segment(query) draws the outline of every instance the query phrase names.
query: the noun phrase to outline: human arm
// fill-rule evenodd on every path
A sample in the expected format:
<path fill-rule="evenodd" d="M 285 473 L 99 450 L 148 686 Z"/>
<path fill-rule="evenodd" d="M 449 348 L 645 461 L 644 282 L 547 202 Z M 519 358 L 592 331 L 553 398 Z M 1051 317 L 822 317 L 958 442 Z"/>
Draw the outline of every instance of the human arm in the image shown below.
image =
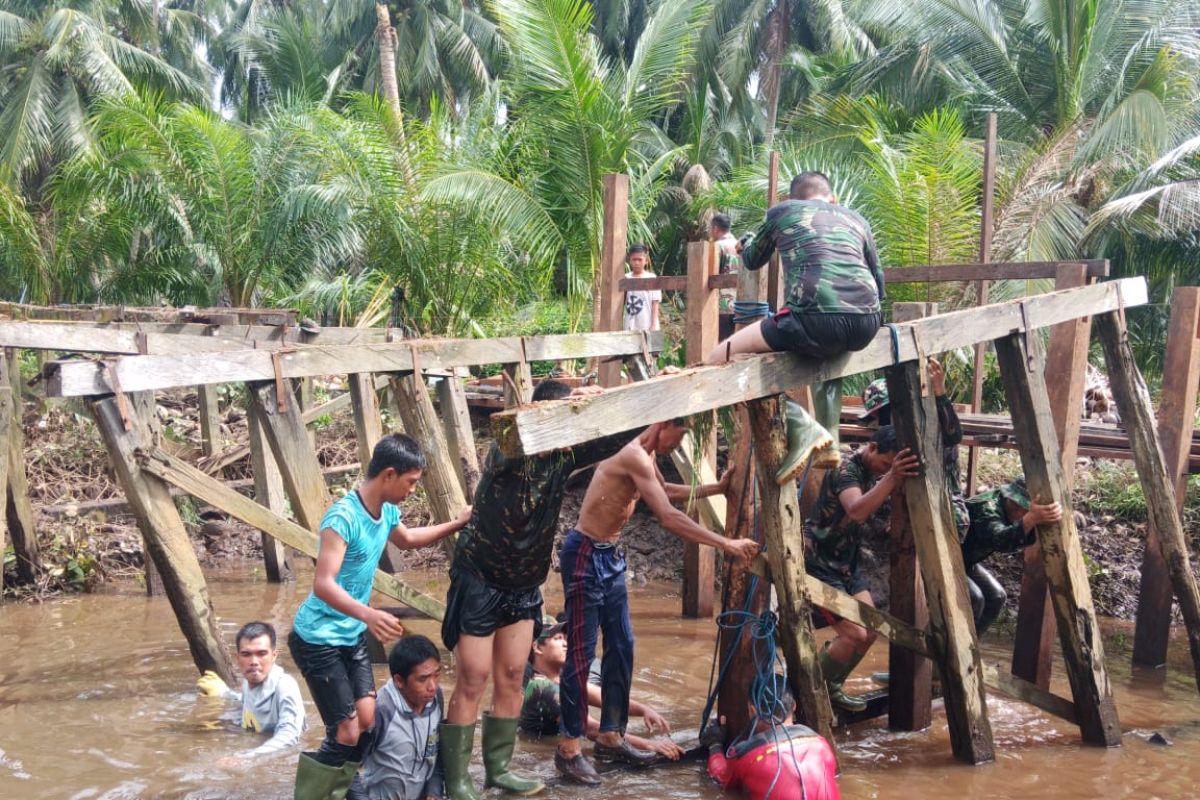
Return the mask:
<path fill-rule="evenodd" d="M 277 687 L 278 698 L 277 722 L 270 739 L 247 753 L 246 757 L 258 757 L 275 753 L 294 747 L 298 744 L 303 729 L 304 721 L 303 703 L 299 688 L 295 680 L 285 675 Z"/>
<path fill-rule="evenodd" d="M 886 291 L 884 275 L 879 260 L 878 253 L 869 224 L 864 219 L 864 239 L 863 250 L 864 260 L 875 281 L 879 298 L 881 302 L 886 298 Z"/>
<path fill-rule="evenodd" d="M 651 330 L 656 331 L 660 330 L 660 312 L 662 295 L 661 291 L 655 291 L 651 293 L 651 312 L 652 316 L 651 323 Z"/>
<path fill-rule="evenodd" d="M 719 724 L 713 722 L 706 727 L 701 737 L 700 743 L 708 747 L 709 753 L 707 764 L 707 770 L 711 779 L 727 790 L 737 788 L 734 766 L 735 762 L 727 758 L 723 745 L 725 734 L 724 726 L 727 719 L 722 715 Z"/>
<path fill-rule="evenodd" d="M 1036 526 L 1042 524 L 1061 521 L 1062 517 L 1062 509 L 1060 504 L 1056 502 L 1045 504 L 1040 503 L 1040 494 L 1033 499 L 1029 509 L 1022 519 L 1022 525 L 1025 532 L 1031 535 L 1035 532 Z"/>
<path fill-rule="evenodd" d="M 657 710 L 648 705 L 631 699 L 629 703 L 629 714 L 642 717 L 647 729 L 651 733 L 670 733 L 670 724 Z"/>
<path fill-rule="evenodd" d="M 442 800 L 445 796 L 445 785 L 444 768 L 442 756 L 442 749 L 439 747 L 432 772 L 426 780 L 422 789 L 421 796 L 426 800 Z"/>
<path fill-rule="evenodd" d="M 400 549 L 415 549 L 435 543 L 461 530 L 471 519 L 472 506 L 468 505 L 462 510 L 457 518 L 448 522 L 425 526 L 410 528 L 400 523 L 393 528 L 389 536 L 390 541 Z"/>
<path fill-rule="evenodd" d="M 753 271 L 760 269 L 767 264 L 771 256 L 775 251 L 774 231 L 776 227 L 773 209 L 767 211 L 766 218 L 753 237 L 740 250 L 740 256 L 743 268 Z"/>
<path fill-rule="evenodd" d="M 905 478 L 917 476 L 919 466 L 919 457 L 904 448 L 896 456 L 891 467 L 870 490 L 864 493 L 858 485 L 847 486 L 840 491 L 838 497 L 848 520 L 855 523 L 862 523 L 872 516 L 889 497 Z"/>
<path fill-rule="evenodd" d="M 683 750 L 673 740 L 668 737 L 649 739 L 632 734 L 626 734 L 624 739 L 633 747 L 639 749 L 657 753 L 672 761 L 677 761 L 683 756 Z"/>
<path fill-rule="evenodd" d="M 343 562 L 347 548 L 347 542 L 339 533 L 328 527 L 321 530 L 319 547 L 313 582 L 313 594 L 336 610 L 348 616 L 366 623 L 370 632 L 383 643 L 402 637 L 404 629 L 392 614 L 378 609 L 374 609 L 356 600 L 338 584 L 336 579 Z"/>
<path fill-rule="evenodd" d="M 231 689 L 217 673 L 211 670 L 206 670 L 197 681 L 196 685 L 201 694 L 210 697 L 219 697 L 226 700 L 240 703 L 242 699 L 241 693 Z"/>
<path fill-rule="evenodd" d="M 673 504 L 680 503 L 686 503 L 690 500 L 704 498 L 720 494 L 725 494 L 728 490 L 733 470 L 727 470 L 717 483 L 702 484 L 695 486 L 663 482 L 664 489 L 668 497 Z"/>
<path fill-rule="evenodd" d="M 952 447 L 960 444 L 963 438 L 963 430 L 953 404 L 946 391 L 944 368 L 937 359 L 929 358 L 928 363 L 929 374 L 936 401 L 939 425 L 944 447 Z"/>

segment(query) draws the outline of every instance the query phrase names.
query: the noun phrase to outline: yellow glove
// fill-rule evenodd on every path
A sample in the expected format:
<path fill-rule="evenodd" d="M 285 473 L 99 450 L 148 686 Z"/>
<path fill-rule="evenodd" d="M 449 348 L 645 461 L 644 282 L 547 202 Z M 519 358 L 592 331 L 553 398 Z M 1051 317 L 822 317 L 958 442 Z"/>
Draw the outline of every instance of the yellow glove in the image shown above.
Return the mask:
<path fill-rule="evenodd" d="M 197 687 L 203 696 L 218 697 L 222 696 L 229 691 L 228 687 L 221 677 L 211 670 L 206 670 L 197 681 Z"/>

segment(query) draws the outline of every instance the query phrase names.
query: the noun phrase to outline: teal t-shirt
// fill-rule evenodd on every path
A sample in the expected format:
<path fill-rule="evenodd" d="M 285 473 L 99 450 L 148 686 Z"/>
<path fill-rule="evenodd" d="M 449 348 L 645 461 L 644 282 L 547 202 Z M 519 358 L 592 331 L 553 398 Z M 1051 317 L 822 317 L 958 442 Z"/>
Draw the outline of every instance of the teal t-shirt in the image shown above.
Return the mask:
<path fill-rule="evenodd" d="M 374 575 L 390 533 L 401 520 L 401 511 L 394 504 L 383 502 L 380 518 L 371 517 L 356 490 L 336 502 L 323 517 L 319 528 L 332 530 L 347 543 L 347 550 L 335 581 L 359 602 L 367 604 L 371 593 Z M 367 626 L 361 621 L 341 613 L 311 592 L 297 611 L 292 628 L 307 643 L 331 646 L 353 646 Z"/>

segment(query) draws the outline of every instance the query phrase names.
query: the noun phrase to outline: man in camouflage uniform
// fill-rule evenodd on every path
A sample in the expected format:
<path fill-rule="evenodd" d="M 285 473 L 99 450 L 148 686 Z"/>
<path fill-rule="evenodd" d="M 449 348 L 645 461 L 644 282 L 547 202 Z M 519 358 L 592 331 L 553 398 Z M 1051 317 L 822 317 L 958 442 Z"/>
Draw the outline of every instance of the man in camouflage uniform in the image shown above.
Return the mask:
<path fill-rule="evenodd" d="M 488 785 L 526 794 L 542 790 L 542 783 L 508 771 L 523 698 L 522 678 L 533 638 L 542 623 L 542 586 L 550 570 L 551 554 L 567 480 L 572 472 L 612 456 L 638 433 L 634 432 L 603 438 L 562 451 L 524 458 L 506 458 L 495 445 L 488 455 L 476 492 L 471 519 L 460 533 L 451 570 L 446 612 L 442 627 L 443 643 L 456 654 L 458 678 L 441 731 L 448 796 L 455 800 L 479 800 L 467 770 L 480 703 L 495 664 L 492 710 L 483 716 L 482 744 Z M 540 384 L 532 397 L 536 401 L 561 399 L 573 393 L 567 385 L 550 379 Z"/>
<path fill-rule="evenodd" d="M 894 428 L 887 426 L 876 431 L 868 444 L 843 459 L 838 467 L 826 472 L 816 504 L 805 523 L 805 567 L 809 574 L 869 605 L 873 602 L 858 563 L 864 524 L 887 500 L 904 479 L 918 474 L 919 458 L 907 450 L 899 451 Z M 861 698 L 843 693 L 843 682 L 862 659 L 875 639 L 874 633 L 855 623 L 822 611 L 816 621 L 819 626 L 832 625 L 837 634 L 818 658 L 834 706 L 853 711 L 865 709 L 866 703 Z"/>
<path fill-rule="evenodd" d="M 977 636 L 981 636 L 998 616 L 1006 601 L 1006 593 L 995 577 L 980 564 L 994 552 L 1015 552 L 1035 542 L 1037 525 L 1062 520 L 1062 509 L 1058 503 L 1042 504 L 1030 499 L 1023 477 L 1019 477 L 1012 482 L 979 494 L 965 501 L 969 516 L 969 528 L 963 544 L 963 555 Z"/>
<path fill-rule="evenodd" d="M 740 253 L 744 269 L 759 270 L 777 250 L 785 273 L 786 305 L 771 317 L 742 329 L 721 343 L 710 353 L 707 364 L 723 363 L 736 354 L 790 351 L 809 358 L 824 360 L 868 346 L 882 323 L 883 277 L 869 224 L 858 213 L 836 204 L 828 178 L 820 172 L 803 172 L 792 180 L 790 198 L 770 209 L 762 226 Z M 796 403 L 786 401 L 789 449 L 775 477 L 781 485 L 797 478 L 812 452 L 816 451 L 814 466 L 833 469 L 839 462 L 837 436 L 840 414 L 842 383 L 840 378 L 813 386 L 816 422 Z"/>

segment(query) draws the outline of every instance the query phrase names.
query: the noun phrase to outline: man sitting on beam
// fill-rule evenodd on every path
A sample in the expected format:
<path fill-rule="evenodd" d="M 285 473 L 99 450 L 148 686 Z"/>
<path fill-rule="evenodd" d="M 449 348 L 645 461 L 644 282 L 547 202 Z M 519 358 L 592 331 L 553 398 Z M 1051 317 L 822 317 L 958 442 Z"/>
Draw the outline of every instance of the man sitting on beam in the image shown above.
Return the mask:
<path fill-rule="evenodd" d="M 884 296 L 884 281 L 869 223 L 856 212 L 836 204 L 828 176 L 816 171 L 800 173 L 792 180 L 789 199 L 771 208 L 758 232 L 741 250 L 743 267 L 754 271 L 763 267 L 777 249 L 785 272 L 786 305 L 771 317 L 749 325 L 716 346 L 705 363 L 722 364 L 738 354 L 789 351 L 808 358 L 824 360 L 867 347 L 882 324 L 881 301 Z M 797 403 L 785 400 L 789 450 L 775 477 L 780 486 L 795 479 L 806 465 L 810 453 L 816 451 L 815 467 L 831 469 L 840 464 L 837 436 L 840 419 L 842 380 L 838 378 L 813 386 L 816 421 Z"/>

